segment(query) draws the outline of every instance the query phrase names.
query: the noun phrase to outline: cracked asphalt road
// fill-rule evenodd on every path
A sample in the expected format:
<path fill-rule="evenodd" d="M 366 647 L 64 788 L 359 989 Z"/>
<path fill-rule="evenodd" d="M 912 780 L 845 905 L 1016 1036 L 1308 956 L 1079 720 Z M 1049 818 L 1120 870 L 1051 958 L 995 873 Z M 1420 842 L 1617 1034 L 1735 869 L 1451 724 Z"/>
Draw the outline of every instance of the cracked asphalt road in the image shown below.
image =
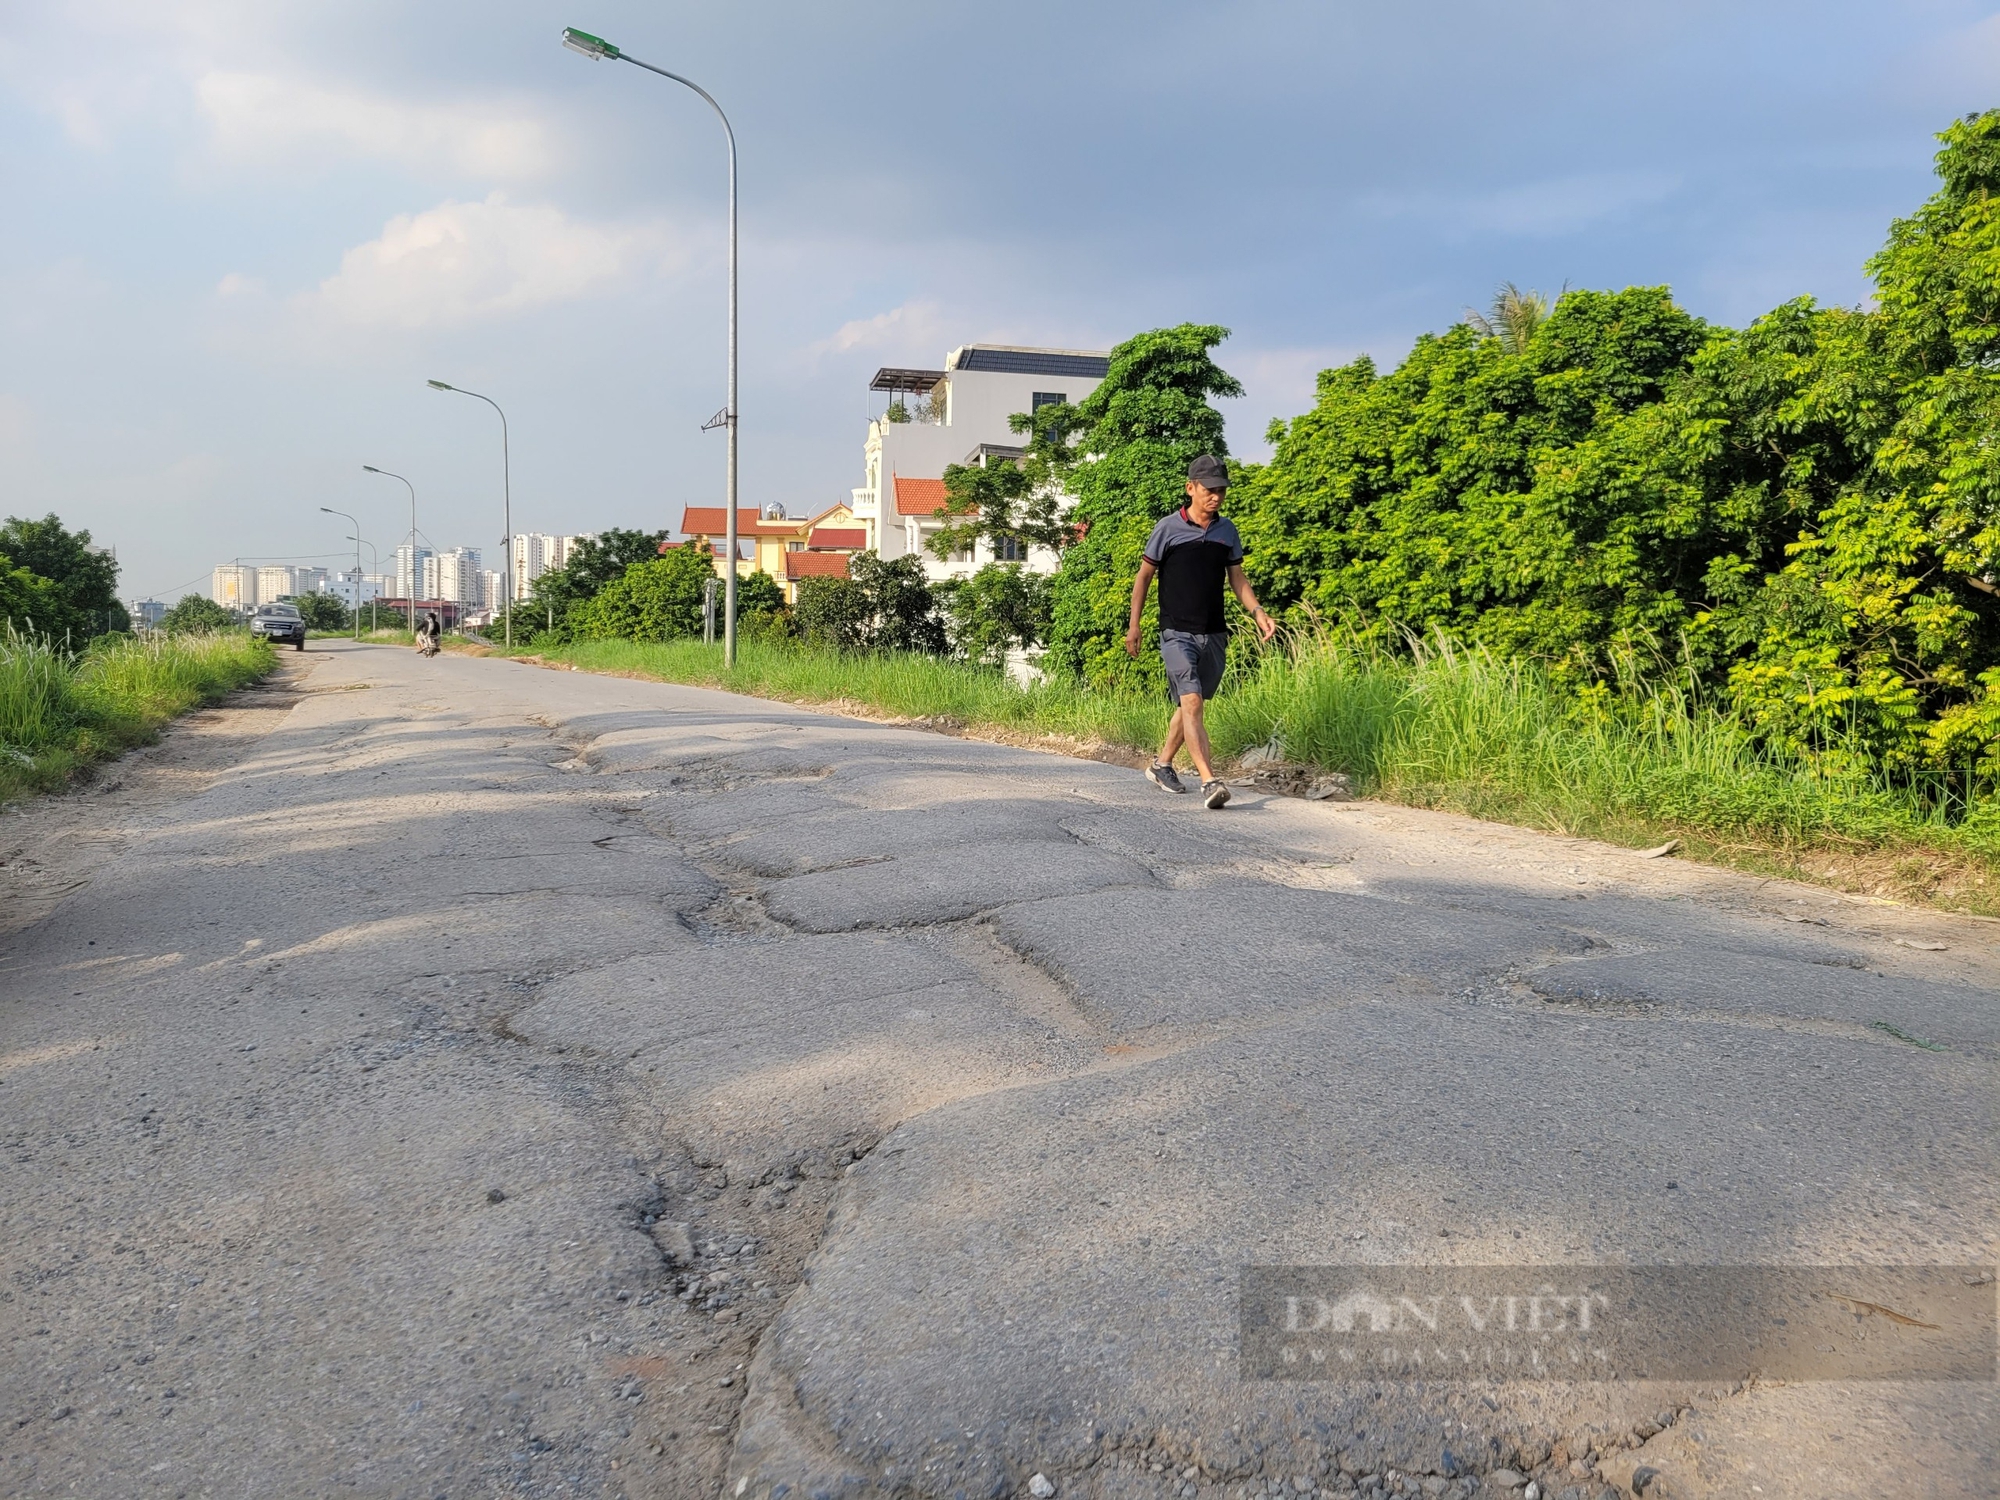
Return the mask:
<path fill-rule="evenodd" d="M 1990 1381 L 1254 1381 L 1237 1367 L 1236 1278 L 1245 1265 L 1993 1264 L 1996 1020 L 1995 927 L 1436 814 L 1241 795 L 1219 815 L 1104 765 L 669 686 L 340 643 L 314 647 L 195 771 L 160 780 L 194 728 L 130 760 L 95 793 L 17 808 L 0 825 L 0 1492 L 137 1496 L 1006 1496 L 1043 1473 L 1063 1497 L 1522 1493 L 1599 1500 L 1654 1467 L 1653 1496 L 1988 1494 L 2000 1436 Z"/>

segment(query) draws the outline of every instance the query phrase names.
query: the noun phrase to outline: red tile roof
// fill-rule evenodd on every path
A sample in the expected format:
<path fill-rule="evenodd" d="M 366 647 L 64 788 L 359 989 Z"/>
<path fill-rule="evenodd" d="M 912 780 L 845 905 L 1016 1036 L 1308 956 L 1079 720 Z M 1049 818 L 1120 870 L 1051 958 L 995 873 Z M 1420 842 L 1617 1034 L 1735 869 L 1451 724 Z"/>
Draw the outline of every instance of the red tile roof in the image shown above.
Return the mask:
<path fill-rule="evenodd" d="M 813 530 L 808 539 L 808 547 L 812 549 L 835 550 L 860 550 L 866 546 L 866 528 L 844 528 L 822 527 Z"/>
<path fill-rule="evenodd" d="M 793 580 L 817 576 L 846 577 L 848 572 L 848 555 L 840 552 L 810 552 L 799 551 L 785 553 L 787 579 Z"/>
<path fill-rule="evenodd" d="M 896 514 L 904 516 L 929 516 L 945 505 L 947 497 L 943 479 L 916 479 L 894 476 Z"/>
<path fill-rule="evenodd" d="M 755 508 L 738 507 L 738 538 L 762 536 L 769 537 L 796 537 L 806 523 L 800 519 L 775 522 L 764 522 Z M 726 531 L 726 508 L 719 506 L 688 506 L 684 510 L 680 531 L 689 536 L 722 537 Z"/>

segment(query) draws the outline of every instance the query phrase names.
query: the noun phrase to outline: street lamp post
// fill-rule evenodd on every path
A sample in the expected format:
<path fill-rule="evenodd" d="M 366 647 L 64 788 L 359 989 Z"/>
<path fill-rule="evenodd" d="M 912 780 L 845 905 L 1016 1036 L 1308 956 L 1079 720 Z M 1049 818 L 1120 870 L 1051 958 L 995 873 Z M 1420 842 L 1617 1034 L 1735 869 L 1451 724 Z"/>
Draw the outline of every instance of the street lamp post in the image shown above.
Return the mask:
<path fill-rule="evenodd" d="M 717 418 L 727 427 L 726 521 L 727 569 L 725 573 L 724 665 L 734 665 L 737 639 L 738 539 L 738 292 L 737 152 L 732 128 L 720 105 L 708 92 L 685 77 L 639 60 L 603 39 L 570 27 L 562 32 L 562 45 L 594 60 L 622 60 L 686 86 L 706 100 L 721 120 L 727 138 L 729 166 L 728 189 L 729 243 L 727 404 Z"/>
<path fill-rule="evenodd" d="M 359 613 L 361 582 L 361 540 L 359 535 L 360 529 L 358 519 L 347 513 L 340 512 L 330 507 L 321 506 L 320 510 L 324 513 L 334 514 L 349 520 L 355 527 L 356 534 L 352 539 L 356 544 L 354 621 L 356 643 L 360 640 Z"/>
<path fill-rule="evenodd" d="M 367 545 L 377 577 L 380 577 L 379 560 L 379 552 L 372 542 L 367 542 L 357 535 L 354 539 L 358 545 Z M 370 597 L 371 612 L 371 635 L 380 627 L 376 606 L 376 596 Z M 357 592 L 357 603 L 356 608 L 358 625 L 358 609 L 359 597 Z"/>
<path fill-rule="evenodd" d="M 406 477 L 373 466 L 363 464 L 364 471 L 396 479 L 404 483 L 409 490 L 411 503 L 410 554 L 411 571 L 408 622 L 414 635 L 416 627 L 416 605 L 421 583 L 417 554 L 418 546 L 418 533 L 416 517 L 416 498 L 413 484 Z"/>
<path fill-rule="evenodd" d="M 508 450 L 508 428 L 504 412 L 492 398 L 432 378 L 426 383 L 433 389 L 467 395 L 484 401 L 500 415 L 503 435 L 503 584 L 505 595 L 505 645 L 511 651 L 511 608 L 513 600 L 510 462 Z"/>

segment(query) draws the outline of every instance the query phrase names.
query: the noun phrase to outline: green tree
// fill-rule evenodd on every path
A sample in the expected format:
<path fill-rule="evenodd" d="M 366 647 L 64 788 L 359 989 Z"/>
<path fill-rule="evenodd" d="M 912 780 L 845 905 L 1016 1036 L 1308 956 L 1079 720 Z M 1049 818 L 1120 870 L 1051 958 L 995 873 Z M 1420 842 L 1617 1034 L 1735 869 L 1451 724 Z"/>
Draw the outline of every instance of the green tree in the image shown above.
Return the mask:
<path fill-rule="evenodd" d="M 118 564 L 108 554 L 93 548 L 89 531 L 70 532 L 53 512 L 39 521 L 10 516 L 0 527 L 0 554 L 10 558 L 14 565 L 50 581 L 61 615 L 37 626 L 49 637 L 59 639 L 66 633 L 78 647 L 97 634 L 130 630 L 129 616 L 117 597 Z"/>
<path fill-rule="evenodd" d="M 1222 415 L 1210 403 L 1212 398 L 1241 396 L 1242 386 L 1215 363 L 1208 352 L 1229 333 L 1218 326 L 1186 324 L 1138 335 L 1113 349 L 1106 379 L 1075 409 L 1070 447 L 1088 455 L 1067 472 L 1067 486 L 1077 501 L 1068 518 L 1082 535 L 1066 552 L 1052 586 L 1052 616 L 1045 665 L 1099 681 L 1153 680 L 1159 669 L 1149 656 L 1134 665 L 1123 649 L 1130 590 L 1149 530 L 1184 499 L 1186 466 L 1201 453 L 1227 457 Z M 1146 629 L 1156 639 L 1155 613 L 1149 607 Z"/>
<path fill-rule="evenodd" d="M 926 580 L 920 559 L 910 554 L 885 563 L 873 549 L 852 556 L 847 578 L 818 577 L 802 580 L 793 616 L 798 633 L 808 641 L 853 651 L 907 651 L 942 656 L 948 649 L 947 633 L 938 613 L 936 597 Z"/>
<path fill-rule="evenodd" d="M 689 543 L 628 567 L 622 576 L 602 586 L 589 599 L 574 607 L 569 617 L 571 630 L 581 639 L 663 640 L 702 632 L 705 594 L 709 581 L 716 578 L 712 557 L 707 549 Z"/>
<path fill-rule="evenodd" d="M 1273 428 L 1274 460 L 1242 472 L 1232 505 L 1261 594 L 1278 605 L 1330 613 L 1388 640 L 1435 627 L 1550 662 L 1577 679 L 1610 672 L 1649 650 L 1693 667 L 1770 743 L 1831 770 L 2000 767 L 2000 249 L 2000 111 L 1961 119 L 1940 136 L 1939 189 L 1915 214 L 1897 221 L 1869 267 L 1878 291 L 1872 310 L 1789 302 L 1739 332 L 1707 325 L 1674 306 L 1665 288 L 1566 293 L 1545 316 L 1522 293 L 1474 325 L 1423 338 L 1390 375 L 1364 360 L 1322 374 L 1313 410 Z"/>
<path fill-rule="evenodd" d="M 337 595 L 316 592 L 297 596 L 293 600 L 309 629 L 329 633 L 345 632 L 353 628 L 353 615 L 345 604 Z"/>
<path fill-rule="evenodd" d="M 866 650 L 873 618 L 866 590 L 852 578 L 822 575 L 801 579 L 793 612 L 793 622 L 801 638 L 811 644 L 847 651 Z"/>
<path fill-rule="evenodd" d="M 1498 341 L 1504 354 L 1520 354 L 1527 350 L 1537 330 L 1552 310 L 1553 301 L 1538 291 L 1523 291 L 1511 282 L 1505 282 L 1498 289 L 1488 311 L 1484 313 L 1468 310 L 1465 322 L 1482 336 Z"/>
<path fill-rule="evenodd" d="M 50 623 L 66 619 L 65 608 L 54 584 L 48 579 L 14 564 L 11 558 L 0 553 L 0 617 L 8 634 L 24 636 L 45 636 Z"/>
<path fill-rule="evenodd" d="M 161 620 L 161 628 L 169 635 L 185 634 L 230 629 L 238 624 L 237 618 L 230 610 L 202 595 L 185 595 Z"/>
<path fill-rule="evenodd" d="M 1958 120 L 1939 137 L 1938 190 L 1913 216 L 1892 223 L 1885 248 L 1868 263 L 1877 288 L 1874 338 L 1849 334 L 1820 359 L 1807 400 L 1841 411 L 1870 438 L 1888 414 L 1865 476 L 1842 489 L 1790 546 L 1787 586 L 1812 589 L 1840 627 L 1794 630 L 1760 640 L 1755 658 L 1736 673 L 1739 692 L 1767 699 L 1773 686 L 1796 709 L 1802 697 L 1863 730 L 1872 756 L 1949 765 L 2000 755 L 2000 456 L 1993 443 L 2000 430 L 2000 110 Z M 1885 400 L 1884 369 L 1895 393 Z"/>
<path fill-rule="evenodd" d="M 863 592 L 869 614 L 867 649 L 908 651 L 942 656 L 948 649 L 947 633 L 937 611 L 937 600 L 926 579 L 920 559 L 911 554 L 886 562 L 873 549 L 854 554 L 849 561 L 849 577 Z"/>
<path fill-rule="evenodd" d="M 658 558 L 660 544 L 668 539 L 667 531 L 648 532 L 625 529 L 610 529 L 575 545 L 564 568 L 547 570 L 534 580 L 528 600 L 515 608 L 516 628 L 543 642 L 559 643 L 574 637 L 570 613 L 594 597 L 603 587 L 624 576 L 629 568 Z"/>
<path fill-rule="evenodd" d="M 946 523 L 927 543 L 928 550 L 941 560 L 972 549 L 982 537 L 997 556 L 1025 556 L 1028 548 L 1037 545 L 1061 552 L 1073 539 L 1074 529 L 1066 514 L 1069 478 L 1076 463 L 1075 444 L 1081 430 L 1077 408 L 1069 403 L 1050 403 L 1031 413 L 1013 413 L 1008 420 L 1013 431 L 1029 435 L 1027 450 L 1020 459 L 993 458 L 971 465 L 948 464 L 943 475 L 947 500 L 935 514 Z"/>
<path fill-rule="evenodd" d="M 760 571 L 738 573 L 738 613 L 739 629 L 752 625 L 762 628 L 786 610 L 783 588 L 773 576 Z M 723 581 L 719 575 L 717 600 L 718 622 L 722 603 L 721 589 Z"/>
<path fill-rule="evenodd" d="M 1518 355 L 1466 326 L 1422 338 L 1395 373 L 1382 377 L 1368 358 L 1321 374 L 1314 410 L 1272 430 L 1276 452 L 1270 465 L 1247 470 L 1232 502 L 1254 584 L 1272 607 L 1299 606 L 1357 621 L 1390 641 L 1438 628 L 1589 673 L 1619 641 L 1674 640 L 1692 618 L 1709 564 L 1721 552 L 1774 563 L 1779 540 L 1765 534 L 1766 508 L 1744 492 L 1719 507 L 1689 437 L 1716 404 L 1704 391 L 1671 408 L 1664 399 L 1714 337 L 1707 325 L 1675 306 L 1664 288 L 1633 288 L 1621 293 L 1568 292 Z"/>
<path fill-rule="evenodd" d="M 995 564 L 984 566 L 965 579 L 937 589 L 947 617 L 954 648 L 970 660 L 990 667 L 1003 665 L 1010 650 L 1031 648 L 1045 640 L 1050 616 L 1051 578 L 1027 572 L 1020 564 Z"/>

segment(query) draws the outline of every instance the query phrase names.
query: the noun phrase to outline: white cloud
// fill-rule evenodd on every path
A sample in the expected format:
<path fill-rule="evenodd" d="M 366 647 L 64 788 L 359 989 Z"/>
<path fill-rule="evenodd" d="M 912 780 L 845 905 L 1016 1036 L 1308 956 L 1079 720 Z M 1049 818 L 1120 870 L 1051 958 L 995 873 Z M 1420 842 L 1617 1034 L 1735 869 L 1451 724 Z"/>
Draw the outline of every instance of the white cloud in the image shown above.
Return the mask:
<path fill-rule="evenodd" d="M 848 321 L 828 337 L 809 345 L 808 353 L 817 356 L 846 352 L 888 349 L 929 351 L 947 336 L 940 305 L 932 300 L 920 298 L 869 318 Z"/>
<path fill-rule="evenodd" d="M 209 71 L 195 81 L 194 92 L 220 153 L 233 160 L 262 163 L 361 156 L 396 161 L 417 171 L 444 168 L 502 180 L 536 177 L 549 170 L 555 158 L 546 125 L 524 107 L 488 103 L 420 104 L 397 101 L 351 89 L 333 88 L 274 73 Z"/>
<path fill-rule="evenodd" d="M 338 272 L 296 301 L 302 310 L 343 325 L 413 329 L 467 323 L 508 316 L 537 307 L 608 294 L 682 260 L 676 238 L 660 224 L 609 226 L 575 222 L 551 204 L 515 205 L 496 192 L 481 202 L 454 202 L 390 220 L 379 237 L 345 252 Z"/>

